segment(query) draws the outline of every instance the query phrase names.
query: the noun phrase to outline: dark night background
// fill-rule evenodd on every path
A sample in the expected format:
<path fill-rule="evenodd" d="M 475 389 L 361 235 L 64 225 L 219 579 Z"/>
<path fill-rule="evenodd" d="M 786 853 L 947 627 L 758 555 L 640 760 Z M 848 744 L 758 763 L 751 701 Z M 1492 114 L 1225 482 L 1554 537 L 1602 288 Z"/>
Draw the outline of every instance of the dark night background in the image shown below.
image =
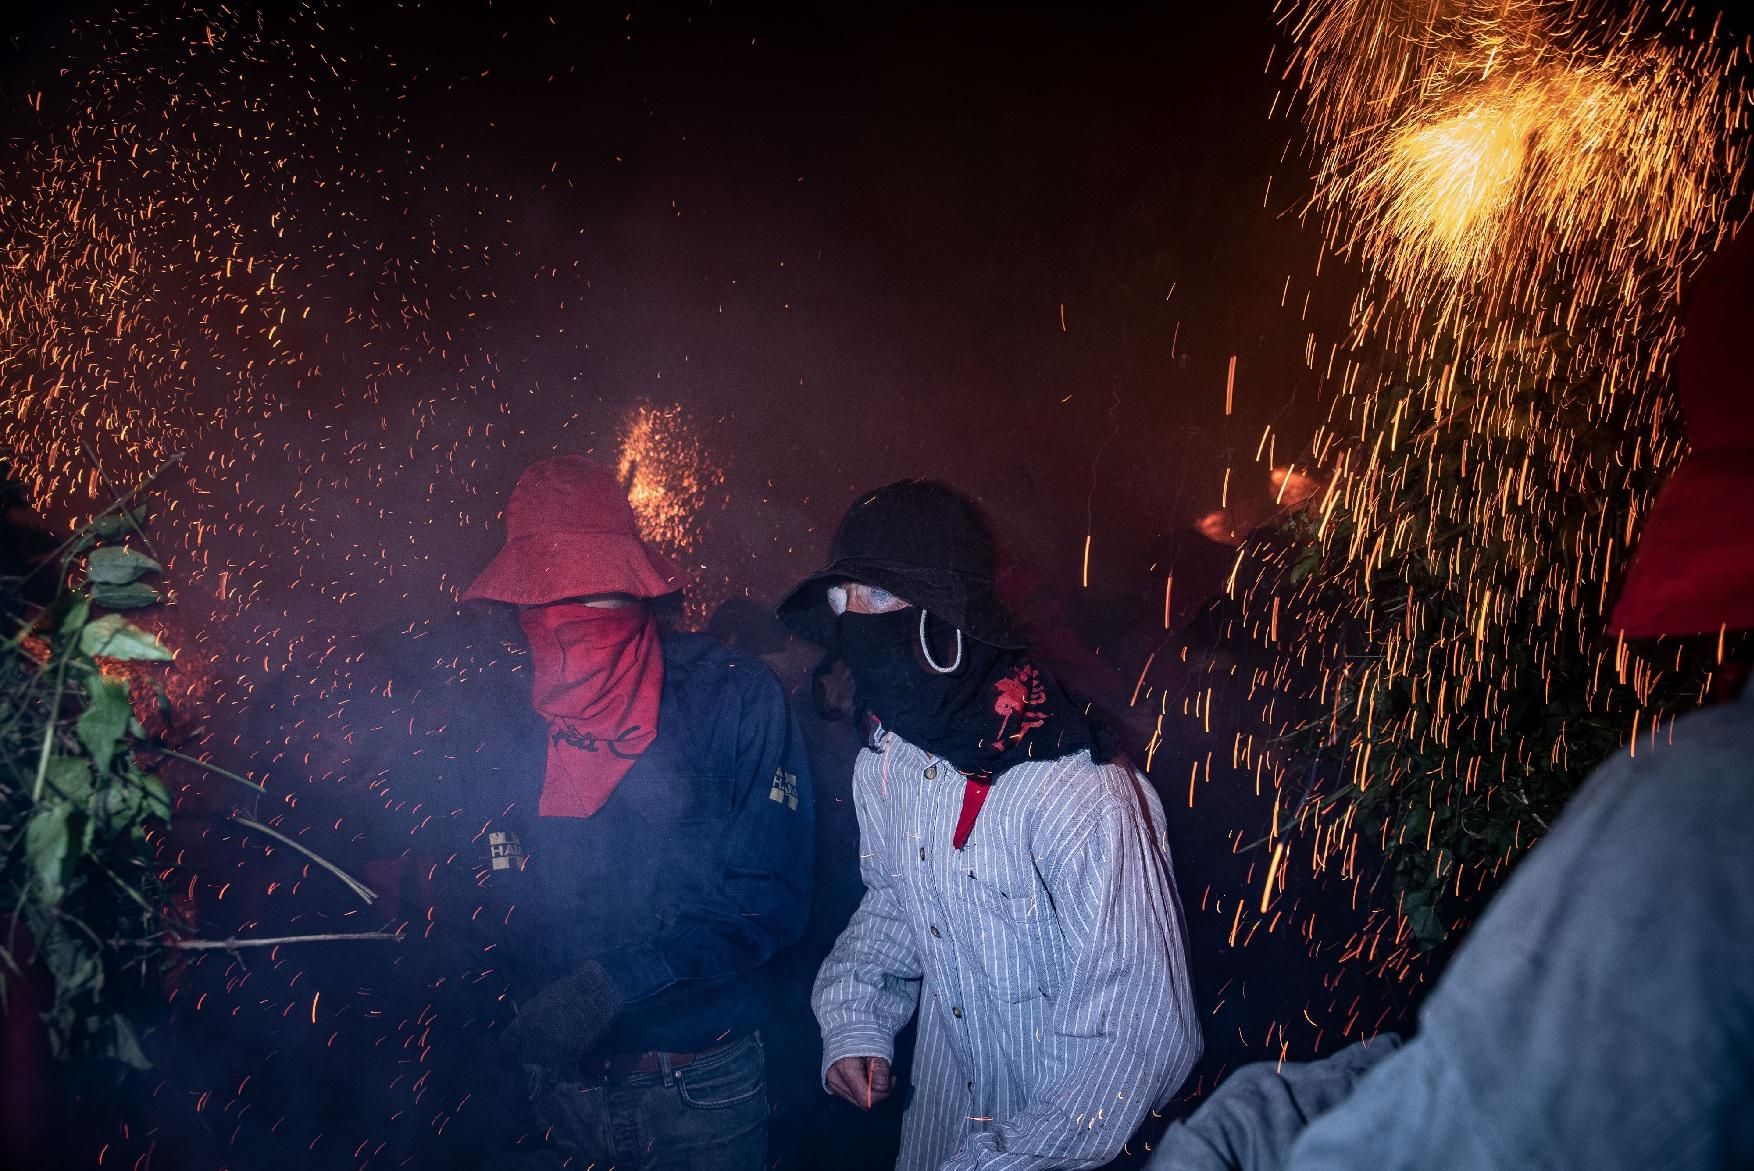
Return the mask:
<path fill-rule="evenodd" d="M 589 450 L 609 460 L 631 410 L 675 405 L 721 472 L 693 554 L 705 604 L 745 594 L 763 608 L 822 559 L 837 517 L 860 490 L 906 476 L 940 476 L 979 496 L 997 523 L 1021 606 L 1074 680 L 1122 716 L 1137 745 L 1167 710 L 1151 776 L 1165 797 L 1208 1051 L 1171 1113 L 1241 1062 L 1331 1052 L 1350 1034 L 1406 1023 L 1417 993 L 1308 956 L 1291 923 L 1230 946 L 1231 908 L 1259 890 L 1257 840 L 1271 806 L 1221 764 L 1189 808 L 1189 769 L 1230 743 L 1223 710 L 1207 733 L 1181 713 L 1194 688 L 1163 628 L 1164 577 L 1173 570 L 1178 628 L 1220 587 L 1233 553 L 1193 531 L 1224 491 L 1241 527 L 1271 514 L 1268 466 L 1293 460 L 1323 410 L 1306 358 L 1338 341 L 1352 281 L 1297 216 L 1307 188 L 1277 64 L 1285 51 L 1264 0 L 1256 4 L 1053 6 L 359 4 L 276 10 L 260 18 L 264 40 L 289 52 L 192 59 L 202 20 L 181 8 L 108 20 L 92 5 L 12 14 L 0 94 L 10 144 L 41 140 L 83 115 L 67 103 L 82 76 L 104 75 L 109 96 L 157 93 L 138 56 L 113 72 L 116 45 L 156 44 L 186 93 L 255 92 L 260 109 L 216 106 L 210 126 L 287 134 L 284 146 L 228 145 L 284 156 L 287 174 L 205 192 L 251 235 L 287 207 L 288 297 L 311 311 L 287 328 L 302 359 L 236 380 L 253 342 L 213 347 L 185 379 L 93 393 L 157 403 L 194 455 L 165 491 L 185 507 L 159 516 L 179 596 L 166 621 L 210 676 L 192 689 L 210 752 L 295 793 L 320 845 L 345 861 L 348 788 L 308 718 L 372 632 L 436 618 L 498 543 L 498 505 L 525 464 L 553 451 Z M 858 895 L 844 732 L 813 726 L 822 816 L 821 904 L 810 938 L 788 962 L 799 1014 L 771 1054 L 780 1167 L 885 1165 L 894 1158 L 895 1112 L 868 1119 L 817 1092 L 806 979 Z M 259 1116 L 286 1115 L 273 1143 L 249 1138 L 239 1110 L 207 1127 L 213 1145 L 251 1151 L 245 1166 L 393 1166 L 358 1154 L 352 1121 L 324 1116 L 370 1091 L 323 1067 L 320 1036 L 303 1074 L 330 1087 L 325 1097 L 263 1071 Z M 176 1151 L 186 1112 L 163 1106 L 124 1138 L 106 1125 L 53 1139 L 69 1165 L 88 1166 L 106 1142 L 129 1163 L 156 1141 Z M 192 1096 L 209 1072 L 220 1098 L 245 1098 L 235 1069 L 172 1075 L 153 1093 Z M 90 511 L 92 500 L 70 490 L 37 504 L 55 525 Z M 264 1004 L 308 962 L 296 957 L 255 979 Z M 309 959 L 307 982 L 347 984 L 349 960 Z M 775 650 L 786 684 L 800 687 L 809 655 Z M 47 434 L 36 421 L 7 437 L 27 454 Z M 191 515 L 219 524 L 203 538 L 175 535 Z M 1226 369 L 1236 357 L 1235 414 L 1224 415 Z M 1148 655 L 1162 655 L 1128 711 Z M 1324 922 L 1344 937 L 1345 899 Z M 1255 452 L 1270 424 L 1277 461 Z"/>

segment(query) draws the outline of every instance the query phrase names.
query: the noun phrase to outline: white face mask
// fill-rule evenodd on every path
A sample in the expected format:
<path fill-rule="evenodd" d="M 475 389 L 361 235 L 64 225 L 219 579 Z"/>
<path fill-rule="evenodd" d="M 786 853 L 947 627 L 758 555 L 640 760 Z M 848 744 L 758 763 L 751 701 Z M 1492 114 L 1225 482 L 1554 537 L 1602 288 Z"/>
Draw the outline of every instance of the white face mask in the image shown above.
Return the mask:
<path fill-rule="evenodd" d="M 847 588 L 843 585 L 835 585 L 829 587 L 826 592 L 827 600 L 833 614 L 837 616 L 845 613 L 847 608 Z"/>

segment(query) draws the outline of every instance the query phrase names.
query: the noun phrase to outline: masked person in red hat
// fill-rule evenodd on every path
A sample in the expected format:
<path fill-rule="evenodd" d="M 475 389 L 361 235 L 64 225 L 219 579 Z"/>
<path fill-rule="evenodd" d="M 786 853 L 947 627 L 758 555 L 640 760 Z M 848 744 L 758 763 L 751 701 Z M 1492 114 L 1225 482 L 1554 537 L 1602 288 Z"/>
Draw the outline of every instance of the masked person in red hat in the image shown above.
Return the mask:
<path fill-rule="evenodd" d="M 1493 900 L 1421 1008 L 1418 1034 L 1404 1045 L 1388 1037 L 1314 1063 L 1239 1069 L 1188 1121 L 1165 1134 L 1149 1166 L 1158 1171 L 1395 1171 L 1430 1168 L 1566 1168 L 1699 1171 L 1754 1167 L 1754 763 L 1754 696 L 1747 692 L 1749 631 L 1754 631 L 1754 381 L 1746 336 L 1754 313 L 1754 231 L 1746 230 L 1702 271 L 1690 298 L 1678 360 L 1679 390 L 1692 450 L 1665 485 L 1641 535 L 1608 631 L 1628 639 L 1707 638 L 1720 648 L 1711 706 L 1675 721 L 1668 737 L 1600 765 Z"/>
<path fill-rule="evenodd" d="M 451 866 L 462 892 L 438 901 L 439 926 L 464 939 L 482 960 L 464 981 L 502 980 L 514 1012 L 498 1038 L 495 1091 L 479 1086 L 474 1095 L 508 1152 L 492 1158 L 493 1166 L 608 1166 L 655 1171 L 757 1171 L 764 1166 L 768 1107 L 759 1024 L 764 1006 L 764 963 L 803 932 L 810 899 L 813 811 L 803 745 L 777 680 L 758 660 L 738 657 L 705 636 L 667 630 L 650 605 L 683 585 L 678 568 L 640 540 L 625 493 L 612 475 L 577 455 L 543 459 L 523 473 L 506 507 L 507 544 L 465 592 L 465 598 L 514 606 L 522 636 L 463 685 L 484 743 L 472 750 L 466 808 L 451 817 L 469 831 Z"/>
<path fill-rule="evenodd" d="M 899 1167 L 915 1171 L 1097 1167 L 1113 1158 L 1151 1110 L 1164 1104 L 1194 1065 L 1202 1046 L 1187 971 L 1184 927 L 1167 851 L 1163 810 L 1148 785 L 1113 752 L 1106 734 L 1030 653 L 994 591 L 994 544 L 972 502 L 939 482 L 904 481 L 874 491 L 852 507 L 834 538 L 831 565 L 798 585 L 778 611 L 791 629 L 846 661 L 867 743 L 857 759 L 853 783 L 866 895 L 818 974 L 812 1002 L 824 1036 L 824 1088 L 865 1110 L 890 1095 L 895 1035 L 919 1012 L 913 1099 L 904 1117 Z"/>

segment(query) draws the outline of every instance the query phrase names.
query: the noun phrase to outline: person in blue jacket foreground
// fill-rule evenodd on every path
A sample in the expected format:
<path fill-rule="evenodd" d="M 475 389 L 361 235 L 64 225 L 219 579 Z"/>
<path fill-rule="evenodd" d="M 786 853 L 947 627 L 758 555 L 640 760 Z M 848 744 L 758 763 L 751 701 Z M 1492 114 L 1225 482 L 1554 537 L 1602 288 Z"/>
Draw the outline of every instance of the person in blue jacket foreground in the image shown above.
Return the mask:
<path fill-rule="evenodd" d="M 563 455 L 535 463 L 521 476 L 506 508 L 507 544 L 465 592 L 465 599 L 515 607 L 518 631 L 466 661 L 446 659 L 445 694 L 428 697 L 428 706 L 451 713 L 431 753 L 444 757 L 450 789 L 427 796 L 432 817 L 451 827 L 427 933 L 434 955 L 467 957 L 437 983 L 493 990 L 495 1029 L 473 1092 L 473 1129 L 490 1132 L 488 1166 L 614 1166 L 625 1171 L 757 1171 L 765 1165 L 768 1105 L 759 1025 L 768 1006 L 764 965 L 807 925 L 812 868 L 813 808 L 804 748 L 779 683 L 759 660 L 737 656 L 708 637 L 666 629 L 652 606 L 684 584 L 676 566 L 643 542 L 616 477 L 579 456 Z"/>

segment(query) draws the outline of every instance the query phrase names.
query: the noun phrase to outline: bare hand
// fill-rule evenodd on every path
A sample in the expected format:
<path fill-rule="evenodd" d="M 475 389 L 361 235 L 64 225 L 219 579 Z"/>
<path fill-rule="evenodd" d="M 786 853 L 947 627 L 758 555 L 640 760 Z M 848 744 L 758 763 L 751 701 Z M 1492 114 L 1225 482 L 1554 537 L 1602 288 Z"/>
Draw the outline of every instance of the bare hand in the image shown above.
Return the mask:
<path fill-rule="evenodd" d="M 861 1109 L 868 1110 L 889 1097 L 892 1090 L 890 1062 L 882 1057 L 850 1056 L 839 1059 L 830 1066 L 825 1081 L 831 1092 Z"/>

